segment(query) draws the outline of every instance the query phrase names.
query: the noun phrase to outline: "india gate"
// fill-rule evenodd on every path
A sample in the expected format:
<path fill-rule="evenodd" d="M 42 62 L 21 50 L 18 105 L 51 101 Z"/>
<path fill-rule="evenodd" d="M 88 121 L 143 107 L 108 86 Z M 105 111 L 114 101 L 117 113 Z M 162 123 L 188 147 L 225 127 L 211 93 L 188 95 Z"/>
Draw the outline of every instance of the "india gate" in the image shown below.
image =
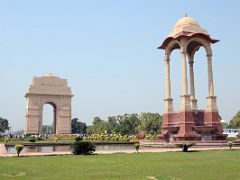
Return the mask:
<path fill-rule="evenodd" d="M 165 55 L 164 59 L 166 71 L 165 77 L 166 85 L 166 89 L 164 103 L 164 109 L 162 129 L 159 137 L 166 142 L 183 141 L 193 140 L 198 141 L 205 141 L 224 140 L 226 137 L 222 134 L 223 130 L 221 125 L 217 106 L 216 97 L 214 93 L 213 68 L 212 67 L 212 53 L 211 44 L 217 43 L 220 40 L 213 39 L 206 30 L 201 27 L 196 20 L 186 16 L 182 18 L 176 23 L 168 37 L 163 42 L 159 49 L 165 50 Z M 195 53 L 199 50 L 200 46 L 204 48 L 206 53 L 206 64 L 208 75 L 208 82 L 206 82 L 208 89 L 207 106 L 206 110 L 199 110 L 197 104 L 197 99 L 195 96 L 194 71 L 194 59 Z M 180 111 L 176 112 L 173 108 L 173 100 L 171 96 L 171 81 L 170 68 L 171 54 L 174 49 L 179 49 L 182 57 L 180 68 L 181 67 L 182 90 Z M 189 75 L 187 71 L 187 64 L 189 67 Z M 188 81 L 190 81 L 190 90 L 188 86 Z M 201 68 L 200 66 L 195 68 Z"/>
<path fill-rule="evenodd" d="M 53 75 L 54 74 L 50 74 L 42 77 L 34 77 L 32 84 L 29 88 L 25 96 L 27 100 L 26 111 L 25 134 L 42 134 L 42 115 L 43 107 L 45 104 L 49 104 L 54 108 L 53 133 L 56 134 L 64 134 L 71 133 L 71 102 L 72 94 L 71 90 L 68 86 L 66 79 L 62 79 Z"/>

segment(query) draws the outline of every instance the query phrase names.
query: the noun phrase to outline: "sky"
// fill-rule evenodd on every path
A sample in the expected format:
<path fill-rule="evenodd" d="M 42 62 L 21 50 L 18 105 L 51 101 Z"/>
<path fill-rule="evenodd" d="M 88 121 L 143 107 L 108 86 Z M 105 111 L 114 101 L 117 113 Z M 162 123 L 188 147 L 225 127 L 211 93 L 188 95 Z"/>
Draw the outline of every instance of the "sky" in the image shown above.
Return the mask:
<path fill-rule="evenodd" d="M 212 45 L 213 55 L 213 71 L 215 90 L 220 115 L 227 121 L 231 119 L 233 115 L 239 111 L 240 97 L 239 69 L 240 35 L 239 13 L 240 1 L 232 1 L 204 0 L 200 1 L 182 0 L 161 1 L 157 0 L 123 0 L 119 1 L 101 0 L 76 1 L 46 0 L 37 1 L 25 0 L 19 1 L 15 0 L 9 1 L 0 0 L 0 92 L 0 116 L 7 119 L 14 130 L 24 129 L 26 100 L 24 96 L 34 77 L 39 77 L 51 73 L 59 77 L 67 79 L 74 95 L 72 102 L 72 118 L 76 117 L 90 125 L 95 115 L 106 120 L 108 116 L 129 113 L 152 112 L 163 113 L 163 101 L 165 94 L 165 78 L 164 51 L 156 49 L 168 35 L 176 22 L 186 14 L 199 22 L 200 26 L 207 30 L 212 37 L 221 41 Z M 206 97 L 208 96 L 207 63 L 205 51 L 201 48 L 196 54 L 194 66 L 195 73 L 196 95 L 200 109 L 205 109 L 207 104 Z M 181 58 L 178 49 L 171 54 L 171 72 L 172 94 L 174 101 L 174 108 L 177 112 L 180 106 L 181 84 Z M 52 107 L 44 105 L 44 124 L 52 124 Z"/>

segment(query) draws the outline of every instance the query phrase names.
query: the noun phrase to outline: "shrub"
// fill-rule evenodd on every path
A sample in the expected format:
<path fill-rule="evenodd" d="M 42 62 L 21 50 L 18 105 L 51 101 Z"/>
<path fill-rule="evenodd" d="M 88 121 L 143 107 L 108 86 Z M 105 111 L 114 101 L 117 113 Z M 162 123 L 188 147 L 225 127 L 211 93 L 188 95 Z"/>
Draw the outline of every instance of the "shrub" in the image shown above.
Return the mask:
<path fill-rule="evenodd" d="M 75 138 L 75 141 L 81 141 L 82 139 L 82 137 L 78 136 Z"/>
<path fill-rule="evenodd" d="M 72 149 L 72 153 L 76 155 L 87 155 L 91 154 L 95 151 L 96 147 L 92 142 L 88 141 L 75 141 L 71 148 Z"/>
<path fill-rule="evenodd" d="M 228 145 L 230 150 L 232 149 L 233 143 L 232 141 L 228 141 L 227 144 Z"/>
<path fill-rule="evenodd" d="M 145 138 L 147 140 L 156 140 L 157 139 L 157 135 L 155 134 L 153 135 L 146 135 Z"/>
<path fill-rule="evenodd" d="M 145 132 L 143 131 L 141 131 L 136 135 L 138 139 L 144 139 L 145 137 Z"/>
<path fill-rule="evenodd" d="M 37 137 L 36 141 L 37 140 L 38 141 L 42 141 L 45 140 L 41 137 Z"/>
<path fill-rule="evenodd" d="M 7 143 L 9 140 L 9 138 L 5 138 L 4 141 L 4 143 Z"/>
<path fill-rule="evenodd" d="M 136 150 L 137 154 L 138 153 L 140 146 L 140 144 L 139 143 L 135 143 L 134 146 Z"/>
<path fill-rule="evenodd" d="M 29 140 L 29 142 L 36 142 L 36 138 L 32 137 L 30 137 Z"/>
<path fill-rule="evenodd" d="M 18 145 L 15 145 L 15 148 L 17 152 L 18 158 L 19 156 L 21 151 L 23 150 L 24 146 L 20 144 L 16 144 Z"/>
<path fill-rule="evenodd" d="M 184 143 L 175 144 L 176 146 L 177 147 L 182 148 L 182 152 L 188 152 L 188 148 L 195 145 L 195 143 L 188 143 L 184 142 Z"/>

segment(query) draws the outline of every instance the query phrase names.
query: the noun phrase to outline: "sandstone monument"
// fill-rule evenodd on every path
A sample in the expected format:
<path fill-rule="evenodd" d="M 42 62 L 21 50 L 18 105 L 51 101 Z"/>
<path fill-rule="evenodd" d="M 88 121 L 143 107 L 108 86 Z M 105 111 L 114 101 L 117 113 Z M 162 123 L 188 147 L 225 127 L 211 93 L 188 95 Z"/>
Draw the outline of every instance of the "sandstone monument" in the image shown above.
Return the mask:
<path fill-rule="evenodd" d="M 211 38 L 207 31 L 200 27 L 197 21 L 187 16 L 180 19 L 173 28 L 172 31 L 159 48 L 165 50 L 166 83 L 166 93 L 164 101 L 164 111 L 162 129 L 161 133 L 159 137 L 165 141 L 169 142 L 193 140 L 198 141 L 205 141 L 224 140 L 226 137 L 222 134 L 223 130 L 220 122 L 216 99 L 214 92 L 214 88 L 212 64 L 212 52 L 211 45 L 219 41 Z M 206 62 L 208 70 L 208 85 L 207 110 L 198 110 L 197 101 L 195 95 L 194 74 L 194 70 L 193 66 L 195 53 L 199 50 L 200 46 L 204 48 L 206 52 Z M 181 106 L 179 112 L 175 112 L 173 108 L 173 100 L 171 96 L 170 66 L 170 58 L 171 52 L 176 49 L 179 49 L 181 54 L 182 60 L 181 66 L 182 70 L 182 85 Z M 190 87 L 190 93 L 189 95 L 188 86 L 187 65 L 186 61 L 188 57 Z"/>
<path fill-rule="evenodd" d="M 32 84 L 29 89 L 25 96 L 27 100 L 26 108 L 26 112 L 25 133 L 28 134 L 42 134 L 42 115 L 43 107 L 46 103 L 52 105 L 54 112 L 53 129 L 53 133 L 58 134 L 62 134 L 71 133 L 71 103 L 72 93 L 70 87 L 69 88 L 66 79 L 62 79 L 53 75 L 54 74 L 50 74 L 42 77 L 34 77 Z"/>

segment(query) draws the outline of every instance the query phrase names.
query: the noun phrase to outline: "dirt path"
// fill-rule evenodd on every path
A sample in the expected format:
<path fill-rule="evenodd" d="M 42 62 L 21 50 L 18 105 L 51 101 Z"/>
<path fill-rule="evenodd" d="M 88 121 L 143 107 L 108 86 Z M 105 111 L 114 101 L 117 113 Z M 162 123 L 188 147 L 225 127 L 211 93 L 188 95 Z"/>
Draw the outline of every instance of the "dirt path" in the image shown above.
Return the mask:
<path fill-rule="evenodd" d="M 7 155 L 7 151 L 6 150 L 5 145 L 0 143 L 0 156 L 2 155 L 4 155 L 2 156 Z"/>

